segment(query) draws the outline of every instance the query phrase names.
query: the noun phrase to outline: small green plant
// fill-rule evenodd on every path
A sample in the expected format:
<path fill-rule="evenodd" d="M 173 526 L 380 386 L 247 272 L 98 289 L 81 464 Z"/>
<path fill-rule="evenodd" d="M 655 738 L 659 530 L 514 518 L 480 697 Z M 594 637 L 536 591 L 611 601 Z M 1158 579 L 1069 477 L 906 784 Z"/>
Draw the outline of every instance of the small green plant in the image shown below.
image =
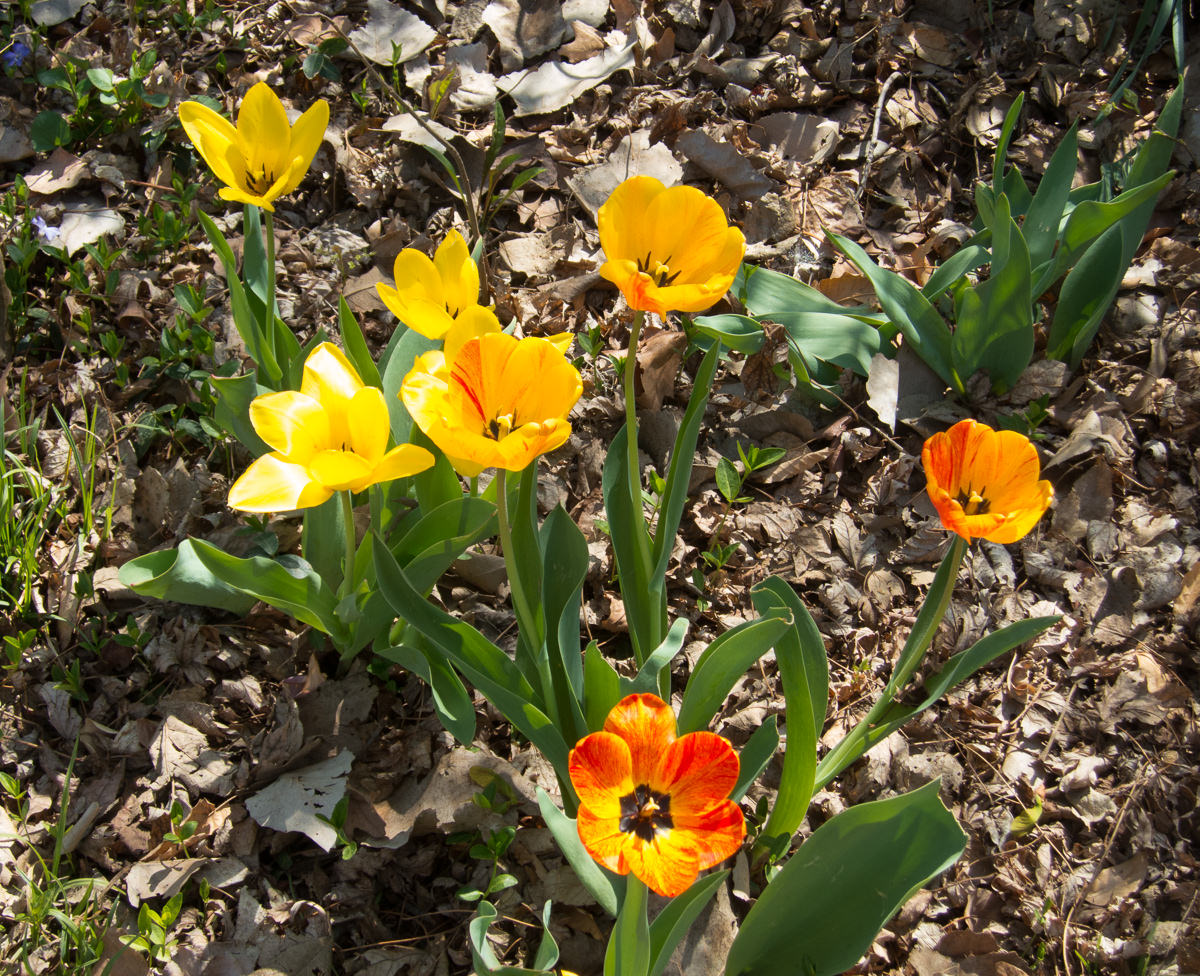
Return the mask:
<path fill-rule="evenodd" d="M 358 844 L 347 836 L 345 826 L 348 814 L 349 796 L 343 796 L 335 806 L 329 818 L 319 813 L 315 814 L 316 818 L 325 823 L 334 830 L 336 837 L 335 847 L 339 849 L 343 860 L 350 860 L 357 852 Z"/>
<path fill-rule="evenodd" d="M 168 815 L 171 823 L 171 830 L 165 833 L 163 839 L 182 848 L 187 857 L 187 843 L 195 834 L 199 826 L 196 821 L 190 819 L 190 809 L 186 807 L 177 799 L 173 799 Z"/>
<path fill-rule="evenodd" d="M 715 478 L 718 489 L 725 502 L 721 517 L 712 535 L 709 549 L 700 554 L 707 566 L 715 570 L 722 570 L 741 547 L 737 542 L 725 544 L 721 542 L 722 531 L 734 505 L 749 503 L 753 498 L 743 494 L 744 486 L 752 474 L 775 464 L 785 456 L 786 451 L 779 448 L 760 448 L 752 444 L 746 451 L 739 441 L 736 446 L 741 464 L 740 470 L 729 458 L 722 457 L 716 467 Z"/>
<path fill-rule="evenodd" d="M 131 62 L 127 77 L 118 76 L 111 69 L 91 66 L 87 60 L 66 56 L 57 56 L 55 66 L 37 72 L 37 81 L 42 87 L 61 92 L 67 97 L 69 108 L 66 114 L 48 109 L 35 117 L 30 129 L 30 139 L 36 151 L 47 152 L 56 147 L 88 142 L 100 136 L 133 128 L 141 121 L 147 108 L 164 108 L 170 99 L 166 93 L 148 91 L 146 83 L 158 58 L 155 49 L 148 49 Z"/>
<path fill-rule="evenodd" d="M 160 913 L 152 909 L 147 902 L 142 902 L 138 915 L 138 935 L 122 935 L 121 940 L 123 944 L 146 955 L 156 965 L 164 964 L 170 960 L 179 941 L 169 935 L 178 918 L 182 906 L 183 892 L 181 891 L 168 900 Z"/>
<path fill-rule="evenodd" d="M 3 658 L 2 667 L 9 672 L 20 667 L 25 653 L 32 647 L 37 635 L 36 630 L 24 629 L 13 635 L 5 635 L 2 640 L 3 650 Z"/>
<path fill-rule="evenodd" d="M 492 863 L 488 882 L 483 890 L 469 885 L 461 888 L 455 893 L 457 897 L 468 902 L 479 901 L 516 885 L 519 881 L 516 877 L 500 870 L 500 861 L 506 854 L 515 836 L 516 828 L 512 826 L 506 826 L 483 833 L 452 835 L 447 841 L 451 843 L 471 842 L 469 853 L 472 858 Z"/>

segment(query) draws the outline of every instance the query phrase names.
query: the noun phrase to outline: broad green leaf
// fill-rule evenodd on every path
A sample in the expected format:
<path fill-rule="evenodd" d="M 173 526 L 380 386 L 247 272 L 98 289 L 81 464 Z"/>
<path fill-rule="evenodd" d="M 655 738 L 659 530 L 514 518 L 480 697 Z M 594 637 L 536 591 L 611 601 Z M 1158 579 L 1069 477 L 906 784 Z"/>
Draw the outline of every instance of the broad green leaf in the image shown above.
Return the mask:
<path fill-rule="evenodd" d="M 346 645 L 348 634 L 336 614 L 337 597 L 307 562 L 296 557 L 284 556 L 277 561 L 261 557 L 242 558 L 233 556 L 201 540 L 192 540 L 195 556 L 214 575 L 237 589 L 288 613 L 301 622 L 309 624 L 328 634 L 338 647 Z"/>
<path fill-rule="evenodd" d="M 588 731 L 593 732 L 601 730 L 609 712 L 622 696 L 622 679 L 600 651 L 594 639 L 586 646 L 584 654 L 584 686 L 585 690 L 584 705 Z M 646 690 L 650 693 L 656 693 L 658 689 L 656 685 Z"/>
<path fill-rule="evenodd" d="M 195 540 L 185 539 L 177 549 L 160 550 L 138 557 L 123 564 L 118 571 L 118 579 L 140 595 L 189 605 L 213 607 L 241 615 L 246 614 L 256 601 L 255 597 L 235 588 L 217 576 L 195 555 Z"/>
<path fill-rule="evenodd" d="M 301 548 L 306 559 L 329 588 L 336 591 L 343 582 L 343 564 L 346 552 L 341 497 L 336 493 L 320 505 L 306 509 L 303 514 Z"/>
<path fill-rule="evenodd" d="M 725 976 L 836 976 L 855 966 L 889 918 L 924 884 L 951 866 L 965 849 L 966 836 L 938 798 L 940 782 L 936 780 L 915 791 L 889 799 L 859 804 L 833 817 L 814 832 L 764 890 L 742 924 L 727 958 Z"/>
<path fill-rule="evenodd" d="M 584 679 L 580 634 L 581 594 L 589 560 L 586 538 L 562 506 L 558 504 L 546 518 L 540 533 L 543 584 L 542 601 L 546 624 L 545 644 L 553 680 L 557 715 L 565 726 L 562 731 L 572 744 L 587 733 L 587 725 L 582 709 Z"/>
<path fill-rule="evenodd" d="M 684 893 L 669 900 L 649 928 L 650 954 L 649 976 L 659 976 L 666 967 L 675 948 L 728 875 L 729 870 L 722 870 L 698 879 Z"/>
<path fill-rule="evenodd" d="M 559 848 L 581 882 L 593 896 L 602 909 L 614 917 L 618 914 L 625 890 L 625 878 L 613 874 L 605 870 L 588 854 L 579 837 L 576 820 L 569 817 L 559 809 L 544 790 L 539 787 L 537 791 L 537 802 L 544 821 L 554 837 Z"/>
<path fill-rule="evenodd" d="M 933 306 L 916 287 L 901 275 L 881 269 L 859 245 L 839 235 L 829 234 L 829 238 L 868 279 L 874 289 L 885 314 L 902 333 L 915 352 L 949 385 L 961 392 L 963 383 L 954 373 L 950 360 L 950 333 L 946 324 Z"/>
<path fill-rule="evenodd" d="M 269 452 L 270 448 L 257 434 L 249 418 L 249 406 L 255 397 L 272 391 L 259 385 L 254 374 L 247 374 L 231 377 L 212 376 L 211 380 L 216 394 L 216 401 L 214 409 L 214 419 L 221 428 L 232 435 L 256 458 Z"/>
<path fill-rule="evenodd" d="M 762 347 L 765 337 L 761 323 L 755 319 L 747 316 L 731 314 L 701 316 L 693 319 L 693 327 L 704 336 L 718 341 L 726 347 L 748 355 L 758 352 Z"/>
<path fill-rule="evenodd" d="M 991 273 L 987 279 L 958 293 L 956 329 L 951 340 L 952 361 L 959 376 L 965 381 L 980 369 L 988 369 L 994 389 L 1006 390 L 1013 385 L 1032 359 L 1034 348 L 1033 312 L 1029 253 L 1022 234 L 1010 216 L 1008 198 L 1002 195 L 996 199 L 995 224 L 993 229 Z"/>
<path fill-rule="evenodd" d="M 428 590 L 461 554 L 470 545 L 493 534 L 495 530 L 495 507 L 483 498 L 461 496 L 424 513 L 393 544 L 393 552 L 414 587 L 422 591 Z"/>
<path fill-rule="evenodd" d="M 1067 205 L 1077 162 L 1077 138 L 1078 122 L 1071 127 L 1053 154 L 1042 176 L 1022 226 L 1032 266 L 1039 266 L 1052 257 L 1064 211 Z"/>
<path fill-rule="evenodd" d="M 1117 293 L 1125 269 L 1123 265 L 1124 242 L 1122 223 L 1110 228 L 1093 243 L 1063 281 L 1047 340 L 1046 357 L 1078 364 L 1073 352 L 1077 346 L 1081 347 L 1080 357 L 1096 334 Z"/>
<path fill-rule="evenodd" d="M 828 703 L 829 667 L 824 641 L 806 606 L 787 582 L 777 577 L 771 577 L 754 587 L 751 594 L 756 611 L 762 616 L 785 613 L 790 617 L 791 624 L 774 644 L 785 700 L 787 741 L 778 793 L 763 831 L 765 840 L 792 835 L 803 821 L 813 794 L 817 764 L 817 745 L 823 729 Z"/>
<path fill-rule="evenodd" d="M 987 248 L 976 244 L 967 244 L 956 252 L 934 270 L 920 291 L 930 302 L 934 301 L 966 275 L 990 260 L 990 254 Z"/>
<path fill-rule="evenodd" d="M 707 728 L 735 683 L 755 661 L 770 649 L 792 624 L 786 616 L 773 616 L 740 624 L 716 638 L 699 657 L 685 688 L 678 720 L 678 733 L 682 735 Z"/>
<path fill-rule="evenodd" d="M 866 376 L 871 359 L 885 348 L 885 334 L 891 326 L 876 326 L 865 323 L 855 316 L 845 314 L 777 313 L 773 318 L 785 328 L 789 345 L 803 355 L 832 364 L 840 369 L 850 369 L 862 376 Z"/>
<path fill-rule="evenodd" d="M 787 275 L 767 269 L 743 265 L 732 288 L 753 316 L 777 320 L 778 314 L 814 313 L 851 316 L 864 323 L 878 325 L 884 321 L 883 317 L 865 307 L 853 308 L 841 306 L 815 288 Z"/>

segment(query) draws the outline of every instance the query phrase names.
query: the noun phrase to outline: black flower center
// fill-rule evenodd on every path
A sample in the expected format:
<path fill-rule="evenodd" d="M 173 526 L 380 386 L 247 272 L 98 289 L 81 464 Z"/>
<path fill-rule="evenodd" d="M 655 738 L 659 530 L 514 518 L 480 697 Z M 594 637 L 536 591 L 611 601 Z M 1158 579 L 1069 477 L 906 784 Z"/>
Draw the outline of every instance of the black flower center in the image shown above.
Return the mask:
<path fill-rule="evenodd" d="M 980 493 L 973 490 L 969 486 L 965 489 L 960 491 L 955 500 L 962 508 L 965 515 L 969 516 L 989 513 L 990 501 Z"/>
<path fill-rule="evenodd" d="M 245 170 L 245 178 L 247 186 L 251 191 L 257 194 L 261 194 L 266 192 L 274 185 L 275 179 L 275 175 L 267 171 L 264 165 L 260 170 L 259 176 L 255 176 L 250 170 Z"/>
<path fill-rule="evenodd" d="M 654 839 L 657 834 L 671 829 L 673 825 L 670 809 L 670 796 L 651 789 L 647 784 L 640 784 L 633 791 L 620 799 L 621 816 L 619 826 L 622 832 L 633 833 L 642 840 L 648 842 Z"/>
<path fill-rule="evenodd" d="M 637 264 L 638 271 L 650 276 L 658 287 L 662 287 L 672 284 L 681 272 L 677 271 L 672 274 L 669 268 L 670 255 L 665 261 L 660 262 L 652 258 L 651 253 L 648 251 L 644 259 L 638 259 Z"/>

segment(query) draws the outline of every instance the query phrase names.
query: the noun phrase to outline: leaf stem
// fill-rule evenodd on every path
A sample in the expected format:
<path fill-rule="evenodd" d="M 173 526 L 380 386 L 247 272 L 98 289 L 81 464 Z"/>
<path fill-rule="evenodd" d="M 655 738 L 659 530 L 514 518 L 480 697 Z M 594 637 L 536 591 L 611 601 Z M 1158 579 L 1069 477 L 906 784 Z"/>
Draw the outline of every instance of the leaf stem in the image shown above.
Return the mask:
<path fill-rule="evenodd" d="M 354 591 L 357 581 L 355 577 L 355 566 L 357 550 L 352 497 L 352 491 L 347 490 L 339 492 L 341 500 L 345 541 L 345 565 L 342 586 L 342 596 L 348 595 Z"/>

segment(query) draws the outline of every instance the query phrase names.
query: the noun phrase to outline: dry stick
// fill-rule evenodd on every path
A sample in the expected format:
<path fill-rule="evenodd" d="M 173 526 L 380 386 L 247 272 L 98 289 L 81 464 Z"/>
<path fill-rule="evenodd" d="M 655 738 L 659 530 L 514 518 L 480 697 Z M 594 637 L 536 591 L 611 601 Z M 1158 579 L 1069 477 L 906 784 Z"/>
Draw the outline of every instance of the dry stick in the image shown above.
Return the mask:
<path fill-rule="evenodd" d="M 874 147 L 878 137 L 884 107 L 892 89 L 902 76 L 902 72 L 894 71 L 885 81 L 877 102 L 872 128 L 866 143 L 864 151 L 864 163 L 861 182 L 856 197 L 856 201 L 860 201 L 868 183 L 875 152 Z"/>

